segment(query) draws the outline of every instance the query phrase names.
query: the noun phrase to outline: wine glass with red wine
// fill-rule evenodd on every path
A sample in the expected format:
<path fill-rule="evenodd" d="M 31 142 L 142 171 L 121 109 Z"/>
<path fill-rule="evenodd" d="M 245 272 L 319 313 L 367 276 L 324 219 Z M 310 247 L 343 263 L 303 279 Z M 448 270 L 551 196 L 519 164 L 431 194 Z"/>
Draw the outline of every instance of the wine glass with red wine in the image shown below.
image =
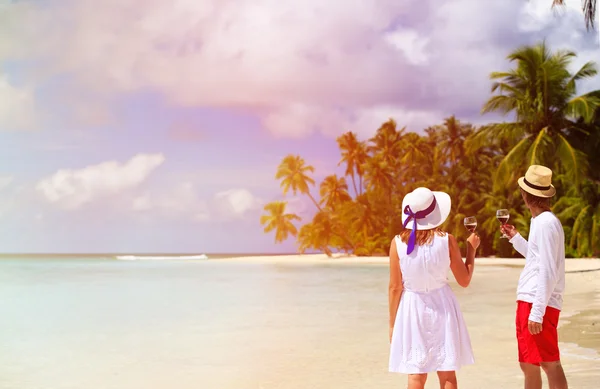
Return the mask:
<path fill-rule="evenodd" d="M 469 232 L 474 233 L 476 229 L 477 225 L 477 221 L 476 217 L 472 216 L 470 217 L 468 217 L 464 218 L 464 225 Z"/>
<path fill-rule="evenodd" d="M 510 216 L 509 211 L 506 209 L 501 209 L 497 210 L 496 215 L 496 216 L 502 225 L 506 225 L 508 221 Z M 509 238 L 506 234 L 502 233 L 501 238 L 507 239 Z"/>

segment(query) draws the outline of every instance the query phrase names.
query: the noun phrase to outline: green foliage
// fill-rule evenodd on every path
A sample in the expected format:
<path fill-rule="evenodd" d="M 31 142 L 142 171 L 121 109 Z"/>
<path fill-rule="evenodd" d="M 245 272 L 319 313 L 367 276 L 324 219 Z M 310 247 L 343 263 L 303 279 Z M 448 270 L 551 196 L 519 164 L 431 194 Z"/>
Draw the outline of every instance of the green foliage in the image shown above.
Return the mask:
<path fill-rule="evenodd" d="M 600 256 L 600 91 L 577 96 L 576 87 L 579 80 L 596 76 L 597 71 L 594 63 L 587 63 L 573 74 L 567 68 L 576 54 L 564 51 L 552 52 L 543 44 L 519 48 L 507 57 L 516 67 L 506 72 L 491 73 L 493 96 L 484 104 L 483 112 L 498 111 L 513 114 L 514 122 L 494 123 L 476 128 L 451 116 L 439 125 L 428 128 L 421 135 L 398 128 L 395 120 L 390 119 L 381 125 L 370 139 L 360 140 L 352 131 L 341 135 L 337 140 L 346 177 L 328 176 L 318 185 L 319 201 L 311 193 L 311 187 L 317 186 L 311 175 L 315 170 L 299 156 L 289 155 L 284 158 L 275 174 L 285 194 L 306 195 L 315 206 L 316 215 L 297 232 L 292 222 L 300 220 L 298 216 L 285 213 L 285 202 L 267 204 L 261 223 L 266 225 L 265 232 L 275 230 L 277 243 L 297 234 L 300 251 L 319 250 L 330 255 L 335 251 L 347 252 L 362 256 L 387 254 L 390 240 L 401 231 L 402 201 L 405 194 L 421 186 L 447 192 L 452 198 L 452 212 L 443 227 L 456 237 L 463 250 L 468 233 L 462 224 L 465 216 L 476 216 L 479 222 L 478 231 L 482 239 L 479 255 L 514 256 L 512 245 L 500 238 L 499 225 L 495 217 L 496 210 L 503 207 L 511 211 L 511 221 L 525 237 L 528 233 L 531 215 L 523 203 L 516 181 L 530 164 L 542 164 L 553 168 L 557 195 L 553 210 L 564 224 L 568 256 Z"/>
<path fill-rule="evenodd" d="M 265 234 L 275 230 L 275 242 L 282 242 L 290 236 L 296 236 L 298 231 L 292 221 L 299 221 L 300 217 L 294 214 L 285 214 L 286 202 L 277 201 L 276 202 L 272 202 L 265 205 L 264 210 L 268 212 L 266 215 L 261 216 L 260 223 L 265 226 L 264 230 Z"/>

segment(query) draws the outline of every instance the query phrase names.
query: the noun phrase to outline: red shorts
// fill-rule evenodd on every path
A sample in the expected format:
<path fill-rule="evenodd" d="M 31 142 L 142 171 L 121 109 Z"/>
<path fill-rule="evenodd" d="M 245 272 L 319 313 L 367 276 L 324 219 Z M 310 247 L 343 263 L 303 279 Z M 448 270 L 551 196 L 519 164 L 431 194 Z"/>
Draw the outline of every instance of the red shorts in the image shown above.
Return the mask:
<path fill-rule="evenodd" d="M 558 344 L 558 337 L 557 328 L 559 319 L 560 311 L 551 307 L 547 307 L 543 319 L 542 330 L 538 335 L 533 335 L 529 332 L 528 323 L 532 304 L 521 301 L 517 301 L 516 324 L 516 333 L 518 342 L 519 362 L 538 365 L 542 362 L 554 362 L 560 360 L 560 356 Z"/>

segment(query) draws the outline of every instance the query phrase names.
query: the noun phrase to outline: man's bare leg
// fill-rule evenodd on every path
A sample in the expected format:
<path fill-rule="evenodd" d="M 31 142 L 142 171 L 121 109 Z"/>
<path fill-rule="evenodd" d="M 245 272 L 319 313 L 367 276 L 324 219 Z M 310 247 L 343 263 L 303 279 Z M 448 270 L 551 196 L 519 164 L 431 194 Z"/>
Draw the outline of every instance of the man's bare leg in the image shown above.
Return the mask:
<path fill-rule="evenodd" d="M 458 388 L 456 375 L 454 371 L 441 371 L 437 373 L 438 375 L 439 380 L 440 384 L 440 389 L 456 389 Z"/>
<path fill-rule="evenodd" d="M 552 389 L 568 389 L 568 385 L 565 374 L 560 361 L 555 362 L 545 362 L 541 363 L 541 366 L 548 378 L 549 388 Z"/>
<path fill-rule="evenodd" d="M 542 389 L 542 384 L 541 371 L 540 367 L 532 364 L 524 363 L 520 363 L 520 367 L 524 374 L 525 380 L 524 389 Z"/>

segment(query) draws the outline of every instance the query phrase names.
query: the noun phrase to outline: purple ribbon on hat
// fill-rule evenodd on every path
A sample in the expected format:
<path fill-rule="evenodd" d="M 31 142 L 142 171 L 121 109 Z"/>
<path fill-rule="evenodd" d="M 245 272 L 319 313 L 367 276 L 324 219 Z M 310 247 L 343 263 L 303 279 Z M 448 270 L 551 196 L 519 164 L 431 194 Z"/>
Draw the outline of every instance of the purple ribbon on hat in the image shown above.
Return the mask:
<path fill-rule="evenodd" d="M 435 197 L 434 197 L 432 202 L 430 206 L 423 210 L 419 211 L 415 213 L 411 210 L 410 205 L 406 205 L 404 209 L 404 214 L 409 215 L 403 223 L 404 229 L 411 219 L 413 220 L 413 227 L 408 241 L 407 248 L 407 255 L 411 254 L 414 249 L 416 238 L 417 224 L 417 220 L 424 218 L 430 214 L 434 211 L 437 203 Z"/>

